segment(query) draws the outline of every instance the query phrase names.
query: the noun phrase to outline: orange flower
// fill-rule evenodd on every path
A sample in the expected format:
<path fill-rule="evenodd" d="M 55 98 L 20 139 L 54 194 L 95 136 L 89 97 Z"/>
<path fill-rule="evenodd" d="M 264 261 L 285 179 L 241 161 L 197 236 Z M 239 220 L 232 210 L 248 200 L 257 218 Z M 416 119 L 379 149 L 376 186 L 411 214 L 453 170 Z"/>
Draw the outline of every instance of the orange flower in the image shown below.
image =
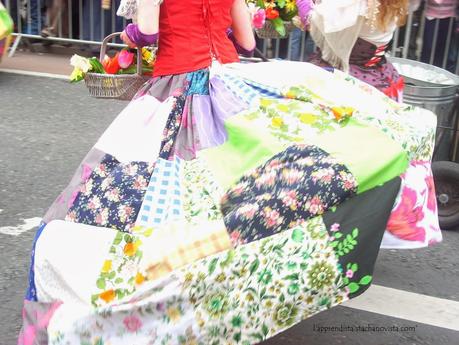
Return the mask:
<path fill-rule="evenodd" d="M 136 254 L 137 248 L 135 244 L 131 242 L 130 243 L 126 243 L 126 245 L 124 247 L 124 254 L 126 254 L 128 256 L 134 256 Z"/>
<path fill-rule="evenodd" d="M 105 291 L 99 294 L 99 297 L 107 303 L 108 303 L 114 300 L 115 296 L 115 291 L 112 289 Z"/>
<path fill-rule="evenodd" d="M 279 11 L 276 10 L 272 8 L 268 8 L 265 10 L 266 16 L 267 19 L 273 20 L 279 17 Z"/>
<path fill-rule="evenodd" d="M 350 117 L 353 115 L 354 109 L 350 107 L 334 107 L 331 109 L 336 120 L 339 121 L 344 120 L 342 119 Z"/>
<path fill-rule="evenodd" d="M 135 277 L 135 283 L 138 285 L 142 284 L 145 280 L 145 278 L 141 273 L 137 273 Z"/>

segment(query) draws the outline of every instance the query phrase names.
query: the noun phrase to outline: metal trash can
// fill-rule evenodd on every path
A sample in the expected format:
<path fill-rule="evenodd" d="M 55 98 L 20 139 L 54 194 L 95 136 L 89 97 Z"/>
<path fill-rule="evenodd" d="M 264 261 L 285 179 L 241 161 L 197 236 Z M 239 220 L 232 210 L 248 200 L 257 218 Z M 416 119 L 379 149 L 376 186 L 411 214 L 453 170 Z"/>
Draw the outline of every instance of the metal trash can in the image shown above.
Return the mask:
<path fill-rule="evenodd" d="M 390 58 L 390 60 L 405 79 L 404 98 L 405 103 L 429 109 L 437 115 L 437 127 L 436 140 L 432 168 L 435 184 L 439 221 L 442 229 L 459 230 L 459 156 L 458 152 L 459 140 L 459 118 L 458 95 L 459 77 L 440 68 L 415 61 L 398 58 Z"/>
<path fill-rule="evenodd" d="M 459 135 L 459 130 L 456 119 L 458 115 L 458 110 L 455 106 L 459 83 L 459 76 L 453 74 L 443 69 L 413 60 L 392 57 L 387 60 L 391 61 L 399 72 L 405 78 L 404 99 L 405 103 L 417 106 L 430 110 L 437 115 L 437 136 L 435 161 L 442 160 L 455 160 L 459 163 L 459 155 L 455 154 L 456 139 Z M 434 77 L 430 80 L 420 79 L 427 74 Z M 420 72 L 421 69 L 427 73 L 418 73 L 413 77 L 414 72 Z M 442 81 L 445 83 L 439 83 L 438 81 Z M 408 71 L 412 73 L 405 73 Z"/>

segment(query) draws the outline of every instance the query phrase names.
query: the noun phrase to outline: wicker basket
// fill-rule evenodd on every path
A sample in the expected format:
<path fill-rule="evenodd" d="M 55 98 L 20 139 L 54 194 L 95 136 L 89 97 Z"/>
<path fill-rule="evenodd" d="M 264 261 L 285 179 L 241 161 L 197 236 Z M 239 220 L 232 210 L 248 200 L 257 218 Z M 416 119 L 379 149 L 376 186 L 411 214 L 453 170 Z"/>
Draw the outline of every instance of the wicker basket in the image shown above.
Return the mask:
<path fill-rule="evenodd" d="M 84 79 L 90 95 L 97 98 L 105 98 L 125 100 L 131 100 L 143 84 L 150 79 L 150 76 L 142 76 L 142 56 L 139 48 L 137 51 L 137 70 L 136 74 L 123 74 L 115 75 L 111 74 L 89 73 L 86 74 Z M 114 37 L 120 35 L 120 33 L 113 33 L 105 38 L 102 43 L 100 55 L 100 61 L 102 61 L 106 52 L 108 41 Z"/>
<path fill-rule="evenodd" d="M 267 20 L 261 29 L 255 29 L 255 31 L 257 35 L 260 39 L 274 39 L 287 38 L 290 32 L 294 30 L 297 27 L 290 21 L 284 21 L 284 28 L 285 26 L 286 35 L 285 36 L 281 36 L 275 29 L 271 21 Z"/>

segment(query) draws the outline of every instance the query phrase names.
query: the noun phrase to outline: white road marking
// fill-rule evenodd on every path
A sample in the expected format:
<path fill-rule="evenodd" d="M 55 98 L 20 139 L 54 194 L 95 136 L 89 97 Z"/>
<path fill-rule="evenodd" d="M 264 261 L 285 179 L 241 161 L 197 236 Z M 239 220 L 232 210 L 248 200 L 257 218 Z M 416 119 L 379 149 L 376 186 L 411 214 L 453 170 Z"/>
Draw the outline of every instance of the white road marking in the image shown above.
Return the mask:
<path fill-rule="evenodd" d="M 48 73 L 30 71 L 13 69 L 5 69 L 0 68 L 0 72 L 15 74 L 25 75 L 30 76 L 42 77 L 53 78 L 58 79 L 69 80 L 69 76 L 65 75 Z"/>
<path fill-rule="evenodd" d="M 410 292 L 376 285 L 372 285 L 367 291 L 360 296 L 343 304 L 343 306 L 388 316 L 448 329 L 459 331 L 459 302 Z"/>
<path fill-rule="evenodd" d="M 39 225 L 42 219 L 43 218 L 35 217 L 33 218 L 25 219 L 23 220 L 23 224 L 16 226 L 10 226 L 0 227 L 0 233 L 8 235 L 17 236 L 27 231 L 31 230 Z"/>

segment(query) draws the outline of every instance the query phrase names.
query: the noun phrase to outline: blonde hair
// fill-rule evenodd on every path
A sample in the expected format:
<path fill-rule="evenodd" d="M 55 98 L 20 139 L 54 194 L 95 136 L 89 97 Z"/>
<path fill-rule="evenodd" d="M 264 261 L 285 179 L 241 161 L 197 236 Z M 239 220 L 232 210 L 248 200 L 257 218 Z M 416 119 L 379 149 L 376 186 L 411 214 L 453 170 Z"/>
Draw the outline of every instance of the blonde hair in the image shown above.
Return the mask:
<path fill-rule="evenodd" d="M 402 26 L 406 23 L 406 19 L 408 12 L 408 0 L 379 0 L 379 10 L 377 15 L 376 24 L 379 29 L 385 31 L 394 20 L 397 26 Z"/>

